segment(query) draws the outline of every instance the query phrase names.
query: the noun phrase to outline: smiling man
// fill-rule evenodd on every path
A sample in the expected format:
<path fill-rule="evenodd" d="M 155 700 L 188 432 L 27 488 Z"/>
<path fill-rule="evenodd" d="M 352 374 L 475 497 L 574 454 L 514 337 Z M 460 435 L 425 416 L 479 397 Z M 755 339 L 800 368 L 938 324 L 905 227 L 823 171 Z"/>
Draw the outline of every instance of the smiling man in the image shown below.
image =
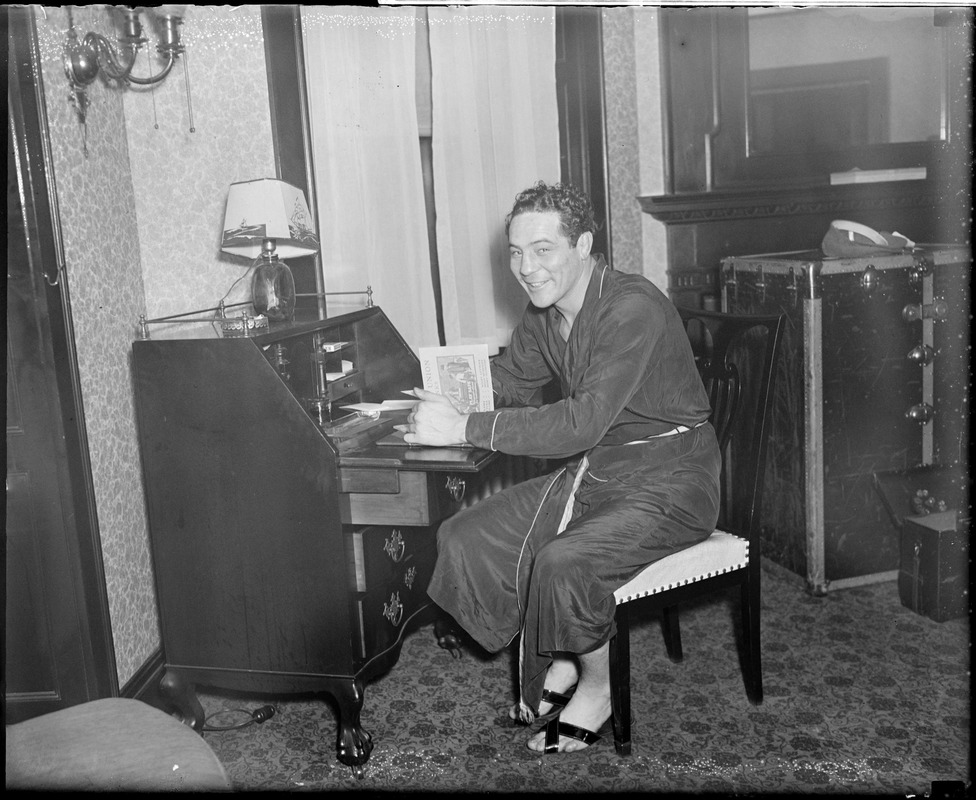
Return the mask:
<path fill-rule="evenodd" d="M 506 221 L 512 272 L 531 300 L 505 351 L 491 363 L 496 411 L 459 414 L 445 396 L 417 390 L 421 400 L 401 427 L 409 444 L 468 444 L 512 454 L 560 460 L 558 469 L 495 494 L 448 519 L 438 531 L 438 561 L 427 593 L 488 651 L 498 651 L 520 636 L 520 697 L 508 716 L 527 725 L 542 718 L 546 725 L 527 740 L 527 746 L 536 752 L 569 752 L 590 746 L 611 715 L 608 654 L 615 609 L 614 591 L 654 561 L 705 539 L 714 528 L 718 513 L 720 453 L 708 418 L 709 405 L 678 313 L 667 297 L 643 276 L 614 271 L 601 255 L 591 254 L 595 224 L 589 200 L 570 185 L 538 183 L 519 194 Z M 538 390 L 555 378 L 560 382 L 561 400 L 532 406 Z"/>

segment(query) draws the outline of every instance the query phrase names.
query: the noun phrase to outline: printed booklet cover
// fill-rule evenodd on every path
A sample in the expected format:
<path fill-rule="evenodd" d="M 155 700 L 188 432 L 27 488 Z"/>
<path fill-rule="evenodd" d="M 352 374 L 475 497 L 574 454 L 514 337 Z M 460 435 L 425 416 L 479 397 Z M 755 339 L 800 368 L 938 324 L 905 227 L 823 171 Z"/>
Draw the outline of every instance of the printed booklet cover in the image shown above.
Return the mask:
<path fill-rule="evenodd" d="M 494 410 L 494 405 L 487 343 L 457 346 L 421 347 L 419 351 L 424 389 L 447 396 L 461 413 Z"/>

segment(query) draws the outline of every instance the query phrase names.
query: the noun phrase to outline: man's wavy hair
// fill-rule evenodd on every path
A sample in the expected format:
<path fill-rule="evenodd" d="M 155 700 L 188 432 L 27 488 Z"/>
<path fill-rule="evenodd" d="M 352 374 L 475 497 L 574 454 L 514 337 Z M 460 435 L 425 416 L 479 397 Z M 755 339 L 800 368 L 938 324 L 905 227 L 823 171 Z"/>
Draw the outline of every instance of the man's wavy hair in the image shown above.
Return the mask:
<path fill-rule="evenodd" d="M 562 232 L 569 240 L 571 246 L 575 246 L 581 234 L 588 232 L 595 233 L 596 227 L 592 206 L 588 197 L 574 186 L 562 183 L 548 184 L 540 180 L 533 186 L 522 191 L 517 195 L 512 209 L 505 220 L 505 233 L 508 234 L 511 222 L 519 214 L 530 212 L 557 212 L 560 218 Z"/>

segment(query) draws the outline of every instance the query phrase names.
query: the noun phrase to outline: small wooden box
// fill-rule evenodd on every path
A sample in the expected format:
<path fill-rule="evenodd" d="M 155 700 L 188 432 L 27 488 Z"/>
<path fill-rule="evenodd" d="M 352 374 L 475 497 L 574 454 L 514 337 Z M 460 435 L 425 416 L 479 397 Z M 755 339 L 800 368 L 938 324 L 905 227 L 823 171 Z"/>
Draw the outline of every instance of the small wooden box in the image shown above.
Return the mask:
<path fill-rule="evenodd" d="M 899 594 L 902 604 L 915 612 L 940 622 L 967 614 L 969 607 L 969 522 L 959 520 L 955 510 L 926 515 L 905 517 L 901 533 L 900 566 L 898 580 Z"/>

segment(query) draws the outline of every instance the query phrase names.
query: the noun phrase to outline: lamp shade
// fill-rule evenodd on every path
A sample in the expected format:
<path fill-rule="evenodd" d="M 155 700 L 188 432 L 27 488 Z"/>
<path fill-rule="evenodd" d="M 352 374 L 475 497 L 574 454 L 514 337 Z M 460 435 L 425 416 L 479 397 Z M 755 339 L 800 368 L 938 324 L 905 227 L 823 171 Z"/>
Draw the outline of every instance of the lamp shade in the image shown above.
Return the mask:
<path fill-rule="evenodd" d="M 259 179 L 231 184 L 227 200 L 221 247 L 223 252 L 254 259 L 261 255 L 264 239 L 274 239 L 276 253 L 280 258 L 299 257 L 316 253 L 320 246 L 303 191 L 287 182 L 276 179 Z"/>

